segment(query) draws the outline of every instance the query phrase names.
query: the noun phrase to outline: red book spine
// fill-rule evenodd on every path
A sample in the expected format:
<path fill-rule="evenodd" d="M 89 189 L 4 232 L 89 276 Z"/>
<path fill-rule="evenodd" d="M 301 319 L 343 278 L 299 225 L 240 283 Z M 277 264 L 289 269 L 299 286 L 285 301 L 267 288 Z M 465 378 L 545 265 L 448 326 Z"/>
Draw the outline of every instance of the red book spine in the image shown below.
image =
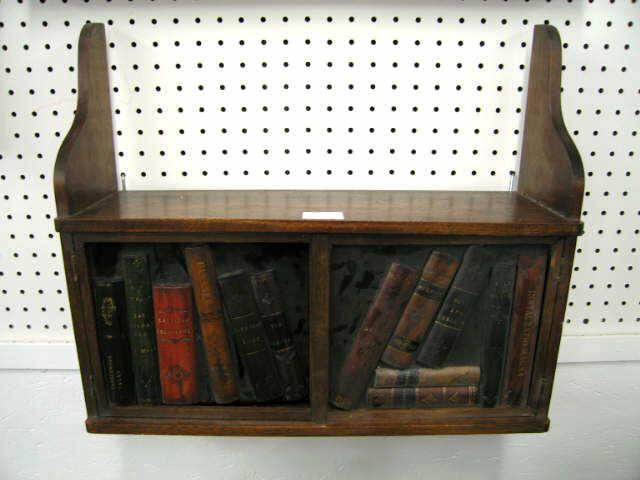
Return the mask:
<path fill-rule="evenodd" d="M 193 316 L 194 309 L 190 284 L 171 286 L 161 285 L 153 286 L 153 296 L 160 377 L 161 383 L 163 404 L 192 404 L 198 401 L 198 385 L 196 355 Z"/>

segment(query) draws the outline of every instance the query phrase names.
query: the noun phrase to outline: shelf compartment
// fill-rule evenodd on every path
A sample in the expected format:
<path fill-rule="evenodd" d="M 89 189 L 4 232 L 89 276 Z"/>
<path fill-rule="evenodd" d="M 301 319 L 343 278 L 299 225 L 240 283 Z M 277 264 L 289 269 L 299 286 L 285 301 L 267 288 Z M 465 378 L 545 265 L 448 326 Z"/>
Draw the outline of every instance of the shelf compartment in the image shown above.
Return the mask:
<path fill-rule="evenodd" d="M 295 351 L 295 367 L 300 379 L 296 395 L 288 400 L 282 396 L 266 402 L 256 400 L 247 365 L 238 348 L 239 339 L 229 319 L 225 320 L 229 344 L 231 348 L 232 367 L 240 396 L 234 403 L 216 404 L 208 385 L 213 385 L 214 380 L 205 380 L 209 375 L 204 350 L 204 341 L 200 341 L 198 313 L 194 305 L 194 318 L 196 361 L 198 400 L 189 405 L 140 405 L 133 398 L 115 405 L 109 398 L 110 384 L 107 380 L 106 359 L 101 340 L 107 331 L 100 333 L 101 315 L 94 313 L 95 287 L 93 279 L 90 290 L 85 287 L 85 324 L 89 340 L 94 346 L 92 359 L 97 403 L 99 415 L 106 416 L 177 418 L 234 418 L 239 419 L 310 420 L 309 388 L 309 245 L 301 242 L 277 243 L 249 243 L 239 241 L 232 243 L 206 243 L 210 248 L 218 280 L 226 274 L 242 272 L 246 275 L 247 288 L 251 291 L 251 275 L 264 273 L 275 282 L 274 291 L 270 286 L 256 287 L 255 293 L 248 294 L 258 303 L 263 300 L 272 305 L 280 305 L 285 324 Z M 122 282 L 123 273 L 123 253 L 146 251 L 152 285 L 155 273 L 163 258 L 174 257 L 180 263 L 186 261 L 182 252 L 193 243 L 104 242 L 87 243 L 83 245 L 85 264 L 92 279 L 107 271 L 113 274 L 102 282 Z M 138 384 L 134 380 L 133 363 L 129 357 L 135 350 L 131 344 L 131 316 L 125 313 L 119 315 L 123 340 L 119 347 L 111 346 L 108 359 L 116 352 L 126 359 L 122 377 L 128 377 L 137 390 Z M 126 306 L 125 296 L 130 295 L 125 284 L 122 306 L 115 295 L 109 300 L 124 311 Z M 270 371 L 279 376 L 279 362 L 275 359 L 271 370 L 265 369 L 263 373 Z M 185 264 L 183 275 L 188 275 Z"/>
<path fill-rule="evenodd" d="M 535 348 L 538 344 L 538 335 L 551 248 L 545 244 L 480 245 L 468 237 L 467 244 L 413 245 L 334 245 L 331 252 L 330 397 L 334 405 L 351 411 L 411 408 L 415 411 L 482 407 L 494 409 L 507 406 L 520 407 L 528 404 Z M 525 344 L 510 344 L 509 330 L 522 331 Z M 438 284 L 420 279 L 424 267 L 430 278 L 437 278 Z M 358 382 L 353 382 L 355 367 L 360 368 Z M 515 375 L 515 365 L 527 371 Z M 526 307 L 522 300 L 526 288 Z M 530 314 L 525 320 L 525 307 Z M 476 263 L 482 258 L 482 268 Z"/>

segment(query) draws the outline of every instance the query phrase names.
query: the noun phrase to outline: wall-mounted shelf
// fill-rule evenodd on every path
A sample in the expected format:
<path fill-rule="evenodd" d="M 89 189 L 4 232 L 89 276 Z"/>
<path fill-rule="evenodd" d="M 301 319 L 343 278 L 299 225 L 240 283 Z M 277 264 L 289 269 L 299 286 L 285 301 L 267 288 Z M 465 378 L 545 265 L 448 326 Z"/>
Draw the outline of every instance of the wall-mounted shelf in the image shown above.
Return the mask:
<path fill-rule="evenodd" d="M 576 238 L 581 233 L 580 210 L 584 185 L 581 160 L 565 129 L 560 110 L 561 43 L 556 30 L 550 26 L 535 26 L 521 164 L 517 192 L 359 191 L 117 191 L 104 31 L 102 24 L 86 24 L 79 38 L 79 99 L 75 120 L 60 150 L 54 171 L 58 216 L 55 223 L 61 237 L 90 432 L 237 435 L 340 435 L 537 432 L 548 429 L 548 412 Z M 307 392 L 293 402 L 281 396 L 262 403 L 243 356 L 238 353 L 238 336 L 226 333 L 240 392 L 236 401 L 222 405 L 202 396 L 192 405 L 138 404 L 134 401 L 114 401 L 97 314 L 95 279 L 108 262 L 114 267 L 119 255 L 136 243 L 179 252 L 197 242 L 211 250 L 219 279 L 242 268 L 249 275 L 268 269 L 275 271 L 292 340 Z M 443 286 L 441 304 L 446 305 L 453 289 L 465 286 L 464 265 L 476 245 L 487 255 L 467 279 L 486 274 L 486 282 L 479 282 L 471 311 L 439 366 L 480 367 L 480 378 L 458 383 L 421 385 L 409 394 L 398 386 L 384 391 L 395 408 L 386 409 L 367 399 L 376 366 L 404 312 L 425 263 L 438 250 L 461 264 L 448 290 Z M 507 303 L 514 306 L 502 314 L 512 329 L 503 330 L 503 351 L 496 357 L 487 353 L 494 323 L 498 322 L 498 272 L 504 264 L 512 265 Z M 385 295 L 393 262 L 405 268 L 407 297 L 401 302 L 398 285 Z M 487 379 L 497 371 L 500 382 L 497 402 L 486 405 Z M 345 220 L 305 220 L 302 212 L 342 212 Z M 440 391 L 447 400 L 433 400 L 431 388 L 462 387 L 466 387 L 465 405 L 454 390 Z M 338 398 L 346 387 L 359 384 L 348 411 Z M 510 398 L 507 378 L 514 381 L 523 376 L 519 399 Z M 421 351 L 433 344 L 433 327 L 417 342 Z M 378 328 L 379 339 L 367 341 L 367 318 Z M 538 258 L 539 270 L 525 270 L 525 258 Z M 535 291 L 537 308 L 517 293 Z M 233 330 L 232 308 L 226 304 L 226 330 Z M 416 371 L 426 368 L 413 359 L 407 366 Z M 211 374 L 198 374 L 201 382 L 211 385 Z M 233 292 L 222 292 L 223 301 L 230 302 Z M 375 323 L 375 307 L 384 312 Z"/>

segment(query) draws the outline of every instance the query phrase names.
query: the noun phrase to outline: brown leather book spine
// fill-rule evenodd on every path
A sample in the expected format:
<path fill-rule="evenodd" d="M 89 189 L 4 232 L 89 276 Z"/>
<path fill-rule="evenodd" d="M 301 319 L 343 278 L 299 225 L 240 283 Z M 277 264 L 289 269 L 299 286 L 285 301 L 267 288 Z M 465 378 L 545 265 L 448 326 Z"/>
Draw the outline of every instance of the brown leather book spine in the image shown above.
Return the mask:
<path fill-rule="evenodd" d="M 417 363 L 430 368 L 438 368 L 443 365 L 465 324 L 466 317 L 471 314 L 478 298 L 486 286 L 494 257 L 489 251 L 479 246 L 470 246 L 465 253 L 460 267 L 431 328 L 421 346 L 417 356 Z"/>
<path fill-rule="evenodd" d="M 401 370 L 379 367 L 375 371 L 373 387 L 382 388 L 407 387 L 455 386 L 478 385 L 479 383 L 481 370 L 479 366 L 457 366 L 447 367 L 440 369 L 414 368 Z"/>
<path fill-rule="evenodd" d="M 542 303 L 547 261 L 547 254 L 538 255 L 519 255 L 518 259 L 512 316 L 507 353 L 504 382 L 501 394 L 501 404 L 512 406 L 526 406 L 528 396 Z"/>
<path fill-rule="evenodd" d="M 172 286 L 166 285 L 153 285 L 153 298 L 156 326 L 156 335 L 163 404 L 190 404 L 197 403 L 199 398 L 194 328 L 193 321 L 193 305 L 191 288 L 190 284 Z"/>
<path fill-rule="evenodd" d="M 378 408 L 389 409 L 398 408 L 402 409 L 407 408 L 435 408 L 465 406 L 474 405 L 477 397 L 477 386 L 444 386 L 440 387 L 402 388 L 369 388 L 367 391 L 367 406 L 370 408 Z"/>
<path fill-rule="evenodd" d="M 421 277 L 381 359 L 383 363 L 398 368 L 407 368 L 413 360 L 421 343 L 437 312 L 457 270 L 460 263 L 458 259 L 452 256 L 435 250 L 430 256 L 423 269 Z"/>
<path fill-rule="evenodd" d="M 332 402 L 337 408 L 348 409 L 356 407 L 365 390 L 371 376 L 395 327 L 417 281 L 419 275 L 413 269 L 394 262 L 389 269 L 384 281 L 368 313 L 357 331 L 352 345 L 337 376 Z"/>
<path fill-rule="evenodd" d="M 196 306 L 198 311 L 197 321 L 199 321 L 207 366 L 209 385 L 216 403 L 225 404 L 230 403 L 238 399 L 238 387 L 220 296 L 216 282 L 216 273 L 211 248 L 205 245 L 198 245 L 185 248 L 185 259 L 192 283 Z"/>

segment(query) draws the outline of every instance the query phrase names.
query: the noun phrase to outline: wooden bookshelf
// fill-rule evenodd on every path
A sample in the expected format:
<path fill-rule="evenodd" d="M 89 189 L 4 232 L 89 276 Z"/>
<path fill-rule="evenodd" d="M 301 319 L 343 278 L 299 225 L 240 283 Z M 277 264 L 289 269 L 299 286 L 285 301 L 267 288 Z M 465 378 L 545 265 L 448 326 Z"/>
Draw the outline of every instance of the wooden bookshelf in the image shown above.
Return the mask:
<path fill-rule="evenodd" d="M 104 29 L 103 24 L 86 24 L 79 39 L 79 98 L 74 122 L 58 153 L 54 179 L 58 216 L 54 224 L 60 233 L 87 413 L 86 430 L 96 433 L 239 435 L 389 435 L 545 432 L 549 427 L 548 413 L 577 234 L 583 233 L 580 218 L 584 181 L 581 160 L 564 126 L 560 108 L 561 41 L 555 28 L 545 25 L 535 26 L 521 162 L 517 192 L 457 191 L 227 191 L 118 191 L 114 154 Z M 304 251 L 306 283 L 305 337 L 300 339 L 308 365 L 308 399 L 297 403 L 275 402 L 270 404 L 115 406 L 108 403 L 101 367 L 91 286 L 91 254 L 102 245 L 138 243 L 186 244 L 205 241 L 221 248 L 273 245 Z M 335 253 L 358 256 L 382 247 L 408 258 L 434 246 L 455 251 L 470 245 L 484 245 L 491 249 L 517 249 L 524 245 L 542 245 L 548 253 L 544 292 L 526 405 L 512 406 L 373 410 L 361 407 L 346 412 L 330 405 L 337 335 L 332 330 L 337 301 L 332 291 L 332 259 Z M 305 220 L 301 213 L 311 211 L 342 211 L 345 220 Z"/>

